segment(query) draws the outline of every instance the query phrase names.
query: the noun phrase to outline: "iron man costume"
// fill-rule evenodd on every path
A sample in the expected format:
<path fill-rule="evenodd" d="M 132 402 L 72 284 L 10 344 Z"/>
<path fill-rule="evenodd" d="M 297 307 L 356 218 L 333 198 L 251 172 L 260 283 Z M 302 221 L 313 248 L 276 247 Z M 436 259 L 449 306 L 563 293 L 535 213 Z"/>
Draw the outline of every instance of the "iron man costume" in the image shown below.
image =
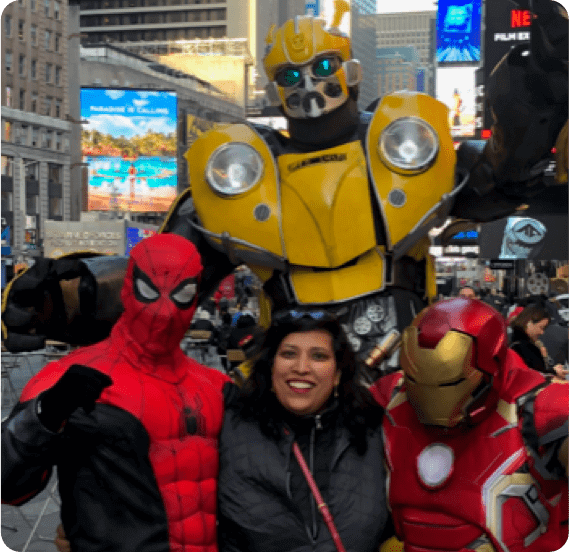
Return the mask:
<path fill-rule="evenodd" d="M 217 444 L 223 416 L 222 388 L 229 379 L 220 372 L 201 365 L 184 355 L 179 344 L 192 319 L 196 306 L 198 279 L 202 268 L 199 255 L 194 245 L 180 236 L 165 234 L 146 238 L 132 250 L 121 297 L 126 309 L 107 339 L 97 344 L 74 351 L 59 361 L 48 364 L 26 385 L 19 403 L 2 426 L 2 501 L 20 505 L 39 492 L 47 482 L 53 464 L 58 466 L 62 521 L 73 550 L 138 551 L 212 552 L 216 550 L 216 497 L 218 462 Z M 81 364 L 109 375 L 113 383 L 103 391 L 90 415 L 78 408 L 69 418 L 62 433 L 52 433 L 42 426 L 36 412 L 36 396 L 53 386 L 72 364 Z"/>
<path fill-rule="evenodd" d="M 458 298 L 439 302 L 421 312 L 403 333 L 400 359 L 404 374 L 395 373 L 380 379 L 370 389 L 385 409 L 383 425 L 386 460 L 389 471 L 388 500 L 397 534 L 407 552 L 461 551 L 550 552 L 559 549 L 567 539 L 567 450 L 569 406 L 569 386 L 565 383 L 553 383 L 526 367 L 518 356 L 507 347 L 505 322 L 499 313 L 481 301 Z"/>

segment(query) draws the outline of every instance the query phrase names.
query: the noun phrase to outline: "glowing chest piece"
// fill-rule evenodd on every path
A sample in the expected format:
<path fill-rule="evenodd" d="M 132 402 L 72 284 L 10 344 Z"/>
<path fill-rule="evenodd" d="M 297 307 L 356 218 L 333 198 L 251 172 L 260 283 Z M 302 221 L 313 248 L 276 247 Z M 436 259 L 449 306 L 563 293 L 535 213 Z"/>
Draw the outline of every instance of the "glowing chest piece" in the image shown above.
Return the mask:
<path fill-rule="evenodd" d="M 440 443 L 436 443 L 427 446 L 422 450 L 417 459 L 417 470 L 421 483 L 429 489 L 435 489 L 440 487 L 446 483 L 450 477 L 453 471 L 454 461 L 454 455 L 452 449 L 446 445 Z"/>

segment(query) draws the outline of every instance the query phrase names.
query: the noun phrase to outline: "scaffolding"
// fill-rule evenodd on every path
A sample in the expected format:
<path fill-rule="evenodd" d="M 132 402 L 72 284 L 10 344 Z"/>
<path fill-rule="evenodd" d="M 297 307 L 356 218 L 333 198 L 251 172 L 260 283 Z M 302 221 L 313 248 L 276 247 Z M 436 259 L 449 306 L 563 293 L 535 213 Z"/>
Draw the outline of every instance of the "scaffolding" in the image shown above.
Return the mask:
<path fill-rule="evenodd" d="M 244 59 L 246 63 L 253 63 L 254 61 L 249 49 L 248 40 L 244 38 L 231 39 L 229 38 L 220 38 L 218 39 L 210 38 L 208 39 L 176 40 L 177 41 L 148 41 L 126 42 L 121 43 L 121 47 L 129 51 L 138 55 L 149 56 L 158 56 L 172 54 L 181 54 L 211 56 L 227 56 L 236 57 Z"/>

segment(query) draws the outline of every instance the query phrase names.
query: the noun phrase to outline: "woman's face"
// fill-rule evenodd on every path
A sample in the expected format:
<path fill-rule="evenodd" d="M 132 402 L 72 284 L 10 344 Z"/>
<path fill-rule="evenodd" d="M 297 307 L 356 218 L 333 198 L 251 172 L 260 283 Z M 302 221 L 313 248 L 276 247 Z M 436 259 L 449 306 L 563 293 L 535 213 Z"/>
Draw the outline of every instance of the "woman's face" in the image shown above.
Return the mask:
<path fill-rule="evenodd" d="M 530 320 L 526 326 L 526 332 L 528 336 L 532 341 L 536 341 L 543 333 L 549 322 L 550 321 L 546 318 L 536 322 Z"/>
<path fill-rule="evenodd" d="M 289 334 L 281 341 L 276 353 L 272 369 L 272 379 L 273 389 L 279 402 L 288 410 L 297 415 L 303 415 L 317 413 L 325 404 L 340 380 L 340 372 L 336 367 L 336 361 L 333 348 L 333 339 L 330 333 L 325 330 L 314 330 L 303 332 L 297 332 Z"/>

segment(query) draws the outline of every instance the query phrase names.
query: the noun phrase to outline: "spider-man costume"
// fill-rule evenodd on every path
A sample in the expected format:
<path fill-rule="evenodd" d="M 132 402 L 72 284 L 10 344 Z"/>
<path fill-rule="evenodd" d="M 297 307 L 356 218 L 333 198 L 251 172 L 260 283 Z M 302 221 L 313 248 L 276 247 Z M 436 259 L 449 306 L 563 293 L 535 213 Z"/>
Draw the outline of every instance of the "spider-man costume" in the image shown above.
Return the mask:
<path fill-rule="evenodd" d="M 371 389 L 385 409 L 383 424 L 386 460 L 389 470 L 389 502 L 397 534 L 407 552 L 463 552 L 475 550 L 481 552 L 549 552 L 559 549 L 567 539 L 567 453 L 569 402 L 569 384 L 545 379 L 541 374 L 526 367 L 517 354 L 507 348 L 505 321 L 499 313 L 481 301 L 458 298 L 439 302 L 421 312 L 403 334 L 400 360 L 403 371 L 378 380 Z"/>
<path fill-rule="evenodd" d="M 2 426 L 2 501 L 17 505 L 24 503 L 43 489 L 53 465 L 57 465 L 63 526 L 74 551 L 144 551 L 211 552 L 216 550 L 216 493 L 218 462 L 217 447 L 223 412 L 222 388 L 229 379 L 220 372 L 208 368 L 185 356 L 179 346 L 196 308 L 197 286 L 202 267 L 199 254 L 191 242 L 175 234 L 162 234 L 145 239 L 132 250 L 121 297 L 125 310 L 109 337 L 100 343 L 80 349 L 45 367 L 26 386 L 18 404 Z M 93 373 L 98 377 L 106 373 L 111 379 L 99 386 L 93 398 L 93 410 L 76 408 L 61 429 L 58 421 L 51 432 L 42 422 L 47 409 L 53 414 L 68 396 L 72 402 L 76 393 L 67 393 L 63 400 L 49 400 L 70 374 L 83 379 Z"/>

